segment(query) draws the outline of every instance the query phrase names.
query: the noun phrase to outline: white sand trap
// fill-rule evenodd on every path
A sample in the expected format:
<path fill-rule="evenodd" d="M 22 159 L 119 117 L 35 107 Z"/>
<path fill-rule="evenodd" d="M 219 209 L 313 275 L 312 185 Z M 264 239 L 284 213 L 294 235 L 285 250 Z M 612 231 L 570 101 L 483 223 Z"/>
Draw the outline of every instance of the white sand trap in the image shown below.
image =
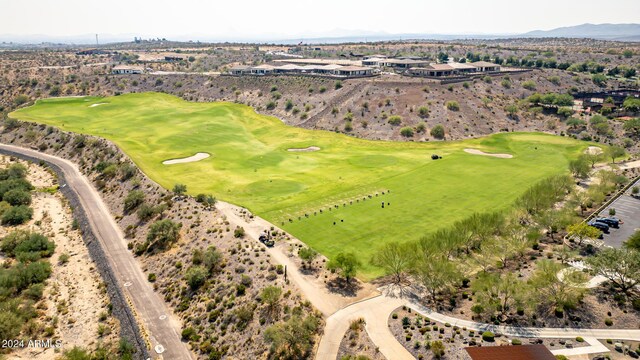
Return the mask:
<path fill-rule="evenodd" d="M 91 108 L 106 104 L 108 103 L 95 103 L 97 104 L 93 104 L 88 107 L 92 107 Z"/>
<path fill-rule="evenodd" d="M 513 158 L 513 155 L 509 154 L 504 154 L 486 153 L 478 149 L 474 149 L 466 148 L 464 151 L 471 154 L 478 155 L 488 156 L 500 158 Z"/>
<path fill-rule="evenodd" d="M 586 154 L 597 155 L 602 154 L 603 152 L 603 151 L 600 147 L 594 146 L 589 146 L 585 151 Z"/>
<path fill-rule="evenodd" d="M 187 163 L 199 161 L 207 158 L 211 156 L 207 153 L 203 153 L 199 152 L 192 156 L 184 158 L 166 160 L 162 162 L 165 165 L 170 165 L 174 164 Z"/>
<path fill-rule="evenodd" d="M 311 147 L 303 148 L 291 148 L 287 149 L 287 151 L 292 152 L 310 152 L 317 151 L 321 150 L 321 148 L 316 146 L 309 146 Z"/>

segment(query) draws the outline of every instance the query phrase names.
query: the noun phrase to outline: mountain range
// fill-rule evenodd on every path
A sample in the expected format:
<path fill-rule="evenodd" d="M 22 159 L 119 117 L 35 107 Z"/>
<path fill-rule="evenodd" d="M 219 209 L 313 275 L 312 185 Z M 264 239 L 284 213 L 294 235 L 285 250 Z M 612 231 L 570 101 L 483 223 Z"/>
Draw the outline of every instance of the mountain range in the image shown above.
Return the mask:
<path fill-rule="evenodd" d="M 381 32 L 350 31 L 342 29 L 320 34 L 309 34 L 291 37 L 273 34 L 257 36 L 214 36 L 201 34 L 183 35 L 170 36 L 170 40 L 179 41 L 226 42 L 263 43 L 294 44 L 301 43 L 327 44 L 332 43 L 389 41 L 398 40 L 439 40 L 444 41 L 462 39 L 493 39 L 516 38 L 590 38 L 602 40 L 629 41 L 640 41 L 640 24 L 584 24 L 547 30 L 536 30 L 521 34 L 434 34 L 416 33 L 392 34 Z M 63 36 L 35 35 L 0 35 L 0 43 L 35 44 L 45 43 L 86 45 L 95 43 L 95 34 L 87 34 L 83 35 Z M 99 34 L 101 44 L 132 41 L 135 34 Z M 155 38 L 155 36 L 143 36 L 143 38 Z"/>

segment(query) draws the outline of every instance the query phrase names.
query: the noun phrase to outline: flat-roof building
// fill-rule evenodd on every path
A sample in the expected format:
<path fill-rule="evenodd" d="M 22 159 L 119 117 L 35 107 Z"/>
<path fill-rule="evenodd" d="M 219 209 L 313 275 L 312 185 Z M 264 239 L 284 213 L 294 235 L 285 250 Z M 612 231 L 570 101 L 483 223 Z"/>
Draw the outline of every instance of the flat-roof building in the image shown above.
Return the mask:
<path fill-rule="evenodd" d="M 118 65 L 113 67 L 111 73 L 114 74 L 141 74 L 144 72 L 144 68 L 140 66 L 122 65 Z"/>
<path fill-rule="evenodd" d="M 501 66 L 497 64 L 484 61 L 478 61 L 476 62 L 470 63 L 477 68 L 479 72 L 494 72 L 499 71 L 501 70 Z"/>

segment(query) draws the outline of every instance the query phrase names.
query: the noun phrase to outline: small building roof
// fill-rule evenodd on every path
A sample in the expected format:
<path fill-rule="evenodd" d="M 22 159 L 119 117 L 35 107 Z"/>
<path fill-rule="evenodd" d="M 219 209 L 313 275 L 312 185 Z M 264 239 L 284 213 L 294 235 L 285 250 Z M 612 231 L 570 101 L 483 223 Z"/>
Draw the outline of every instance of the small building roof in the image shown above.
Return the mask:
<path fill-rule="evenodd" d="M 477 67 L 495 67 L 500 65 L 494 63 L 483 61 L 472 62 L 471 64 Z"/>
<path fill-rule="evenodd" d="M 277 68 L 275 69 L 284 70 L 299 70 L 301 67 L 297 65 L 291 64 L 286 64 L 284 65 L 275 67 Z"/>
<path fill-rule="evenodd" d="M 555 357 L 545 345 L 539 344 L 534 345 L 501 346 L 466 347 L 465 349 L 471 358 L 473 360 L 555 360 Z"/>
<path fill-rule="evenodd" d="M 429 69 L 441 71 L 454 70 L 454 66 L 453 68 L 450 64 L 441 64 L 434 63 L 430 64 L 425 68 Z"/>
<path fill-rule="evenodd" d="M 319 68 L 323 70 L 335 70 L 343 68 L 345 66 L 334 64 L 329 64 L 319 67 Z"/>
<path fill-rule="evenodd" d="M 456 69 L 476 69 L 477 67 L 471 64 L 466 63 L 452 62 L 451 62 L 447 64 Z"/>
<path fill-rule="evenodd" d="M 273 65 L 266 64 L 262 64 L 251 68 L 254 69 L 260 69 L 271 70 L 275 68 Z"/>
<path fill-rule="evenodd" d="M 338 70 L 343 71 L 359 71 L 370 70 L 372 69 L 368 67 L 354 66 L 345 66 L 341 68 Z"/>
<path fill-rule="evenodd" d="M 231 66 L 230 70 L 245 70 L 250 68 L 249 66 L 245 65 L 237 65 L 232 67 Z"/>
<path fill-rule="evenodd" d="M 137 70 L 142 71 L 145 69 L 141 66 L 129 65 L 117 65 L 113 67 L 113 70 Z"/>

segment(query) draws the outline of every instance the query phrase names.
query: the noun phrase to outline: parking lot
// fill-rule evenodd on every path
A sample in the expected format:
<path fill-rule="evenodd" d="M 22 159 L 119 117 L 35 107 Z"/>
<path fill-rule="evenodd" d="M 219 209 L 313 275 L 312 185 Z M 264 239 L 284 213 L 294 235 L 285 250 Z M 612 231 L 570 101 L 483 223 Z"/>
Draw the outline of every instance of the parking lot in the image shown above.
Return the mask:
<path fill-rule="evenodd" d="M 603 242 L 607 245 L 618 248 L 622 247 L 623 243 L 636 231 L 640 228 L 640 199 L 632 197 L 628 192 L 616 200 L 600 213 L 601 218 L 609 216 L 609 209 L 611 208 L 615 209 L 616 213 L 615 217 L 621 219 L 624 223 L 620 225 L 620 229 L 610 228 L 610 234 L 604 234 Z M 636 186 L 640 186 L 640 179 L 633 185 Z"/>

